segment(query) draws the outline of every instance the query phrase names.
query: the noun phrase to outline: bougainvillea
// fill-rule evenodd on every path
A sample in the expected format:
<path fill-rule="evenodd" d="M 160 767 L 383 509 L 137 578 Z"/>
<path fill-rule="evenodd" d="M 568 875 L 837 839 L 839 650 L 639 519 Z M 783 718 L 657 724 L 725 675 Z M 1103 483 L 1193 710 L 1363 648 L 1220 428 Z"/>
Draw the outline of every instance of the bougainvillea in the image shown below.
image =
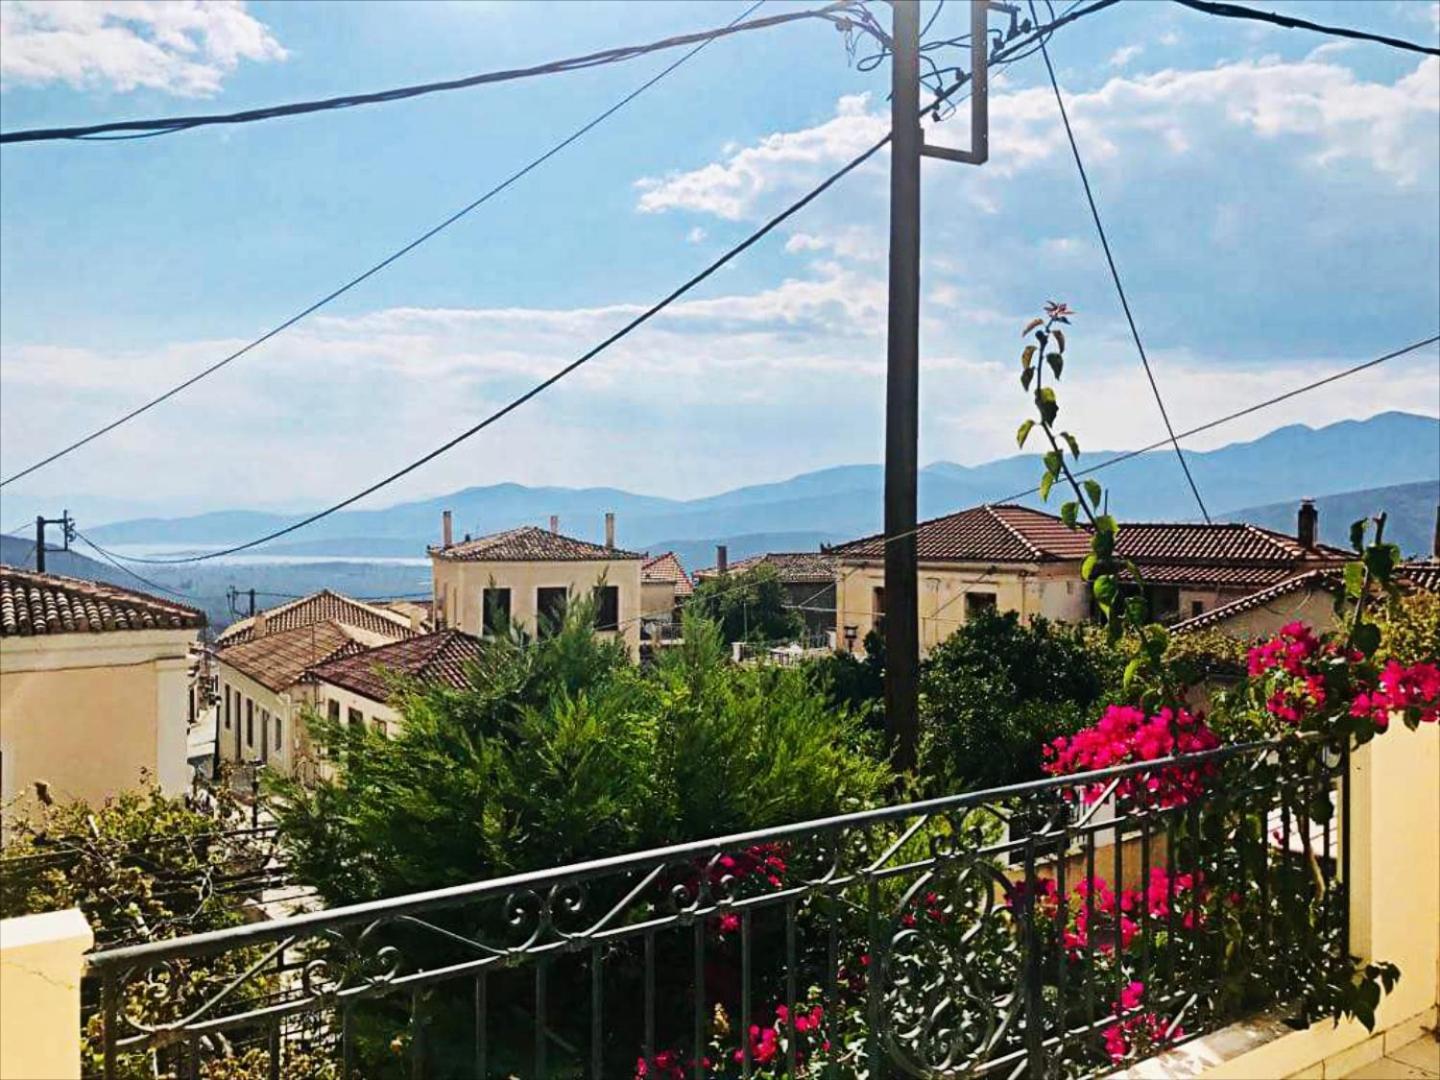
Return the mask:
<path fill-rule="evenodd" d="M 1219 746 L 1219 740 L 1203 720 L 1182 709 L 1163 708 L 1149 716 L 1134 706 L 1110 705 L 1096 724 L 1069 737 L 1057 737 L 1045 750 L 1045 772 L 1059 776 L 1204 751 Z M 1214 764 L 1204 763 L 1197 766 L 1167 766 L 1121 778 L 1116 787 L 1117 796 L 1163 807 L 1182 806 L 1203 791 L 1205 779 L 1214 773 Z M 1082 795 L 1087 804 L 1102 798 L 1109 784 L 1098 782 L 1084 787 Z"/>
<path fill-rule="evenodd" d="M 1119 998 L 1111 1005 L 1119 1020 L 1104 1030 L 1105 1049 L 1112 1063 L 1119 1063 L 1129 1059 L 1143 1059 L 1184 1037 L 1184 1030 L 1152 1011 L 1136 1012 L 1144 1006 L 1145 986 L 1142 982 L 1132 981 L 1121 990 Z"/>

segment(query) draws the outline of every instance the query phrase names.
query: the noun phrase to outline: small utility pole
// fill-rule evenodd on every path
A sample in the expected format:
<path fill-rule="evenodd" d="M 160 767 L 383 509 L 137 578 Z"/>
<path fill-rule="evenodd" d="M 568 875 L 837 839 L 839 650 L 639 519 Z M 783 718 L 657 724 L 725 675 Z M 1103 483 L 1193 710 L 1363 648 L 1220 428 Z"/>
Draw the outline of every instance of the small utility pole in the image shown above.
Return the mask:
<path fill-rule="evenodd" d="M 920 123 L 919 0 L 892 0 L 892 114 L 884 527 L 884 634 L 886 646 L 885 705 L 892 760 L 898 769 L 909 770 L 915 766 L 918 741 L 919 616 L 916 536 L 918 465 L 920 243 L 920 172 L 922 155 L 978 165 L 988 158 L 987 15 L 992 0 L 971 0 L 971 147 L 968 151 L 926 145 Z"/>
<path fill-rule="evenodd" d="M 885 688 L 886 719 L 894 764 L 900 771 L 914 768 L 918 735 L 919 615 L 916 543 L 919 378 L 918 363 L 920 224 L 920 161 L 923 142 L 919 113 L 919 0 L 893 0 L 892 115 L 884 528 L 886 539 L 884 549 L 886 673 Z"/>
<path fill-rule="evenodd" d="M 46 573 L 46 528 L 50 525 L 62 526 L 63 550 L 67 551 L 74 534 L 74 522 L 67 509 L 62 511 L 62 517 L 55 519 L 50 519 L 38 514 L 35 523 L 36 532 L 35 549 L 37 572 Z"/>

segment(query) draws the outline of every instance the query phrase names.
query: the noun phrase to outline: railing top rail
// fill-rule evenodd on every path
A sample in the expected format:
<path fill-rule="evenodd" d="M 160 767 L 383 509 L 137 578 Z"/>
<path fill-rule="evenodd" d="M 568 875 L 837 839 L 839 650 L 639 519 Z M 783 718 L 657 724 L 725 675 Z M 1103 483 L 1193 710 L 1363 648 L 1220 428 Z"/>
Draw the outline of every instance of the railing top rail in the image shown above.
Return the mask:
<path fill-rule="evenodd" d="M 87 956 L 88 973 L 99 974 L 119 968 L 150 965 L 173 957 L 211 954 L 230 948 L 300 936 L 309 931 L 460 905 L 524 889 L 566 883 L 625 870 L 687 860 L 729 849 L 886 822 L 900 818 L 949 812 L 1026 795 L 1084 786 L 1159 768 L 1200 765 L 1316 739 L 1315 735 L 1299 735 L 1280 741 L 1257 741 L 1103 769 L 822 818 L 624 854 L 346 906 L 301 913 L 279 919 L 177 938 L 99 951 Z"/>

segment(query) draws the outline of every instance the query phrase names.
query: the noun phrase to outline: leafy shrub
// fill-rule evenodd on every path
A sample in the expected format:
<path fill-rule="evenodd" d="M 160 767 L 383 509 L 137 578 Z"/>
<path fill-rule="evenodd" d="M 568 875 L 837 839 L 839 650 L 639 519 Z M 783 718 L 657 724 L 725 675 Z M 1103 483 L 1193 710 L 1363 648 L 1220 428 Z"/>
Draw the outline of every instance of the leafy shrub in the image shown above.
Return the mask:
<path fill-rule="evenodd" d="M 309 784 L 279 778 L 270 784 L 293 867 L 332 902 L 350 902 L 431 888 L 856 809 L 875 802 L 891 780 L 858 719 L 832 707 L 797 668 L 733 666 L 715 625 L 687 616 L 683 641 L 645 672 L 629 664 L 622 649 L 594 637 L 586 604 L 575 604 L 556 635 L 536 643 L 514 636 L 486 639 L 468 689 L 397 686 L 396 703 L 405 721 L 394 739 L 309 716 L 312 735 L 334 764 L 333 777 Z"/>
<path fill-rule="evenodd" d="M 804 633 L 804 621 L 801 613 L 789 607 L 787 594 L 775 567 L 761 562 L 751 569 L 735 573 L 723 573 L 699 583 L 687 604 L 689 612 L 717 624 L 725 641 L 773 642 L 794 640 Z"/>
<path fill-rule="evenodd" d="M 1081 630 L 1037 618 L 1024 626 L 1015 612 L 980 611 L 933 651 L 923 666 L 921 688 L 922 751 L 921 774 L 933 790 L 955 790 L 960 787 L 991 787 L 1040 777 L 1042 746 L 1083 726 L 1106 686 L 1107 658 Z"/>
<path fill-rule="evenodd" d="M 1402 597 L 1377 613 L 1376 620 L 1381 632 L 1380 645 L 1376 655 L 1379 660 L 1394 660 L 1404 665 L 1440 660 L 1440 594 L 1419 591 Z"/>

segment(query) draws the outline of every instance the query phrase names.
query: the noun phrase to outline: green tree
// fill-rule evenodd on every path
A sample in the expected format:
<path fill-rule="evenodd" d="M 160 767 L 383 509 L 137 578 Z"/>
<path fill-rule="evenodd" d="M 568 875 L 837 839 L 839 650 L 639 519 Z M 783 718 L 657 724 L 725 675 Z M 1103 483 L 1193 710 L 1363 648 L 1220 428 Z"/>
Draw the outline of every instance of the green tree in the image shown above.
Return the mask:
<path fill-rule="evenodd" d="M 1041 751 L 1045 742 L 1083 727 L 1106 686 L 1109 660 L 1105 651 L 1093 648 L 1083 630 L 1037 618 L 1025 626 L 1015 612 L 979 611 L 930 654 L 921 670 L 922 772 L 926 785 L 934 791 L 953 791 L 963 787 L 986 788 L 1040 777 Z"/>
<path fill-rule="evenodd" d="M 586 604 L 575 604 L 556 634 L 542 641 L 487 637 L 467 690 L 397 684 L 395 702 L 405 720 L 394 739 L 311 716 L 311 732 L 333 764 L 333 777 L 310 784 L 278 778 L 269 787 L 293 867 L 334 904 L 451 885 L 627 851 L 842 812 L 876 802 L 891 779 L 861 722 L 846 710 L 834 710 L 799 669 L 733 666 L 716 627 L 687 615 L 684 642 L 644 672 L 629 663 L 623 650 L 594 636 Z"/>
<path fill-rule="evenodd" d="M 788 606 L 788 597 L 775 567 L 762 562 L 750 569 L 735 573 L 723 573 L 698 584 L 687 605 L 689 611 L 716 624 L 725 641 L 772 642 L 793 640 L 804 632 L 804 624 L 802 615 Z"/>

